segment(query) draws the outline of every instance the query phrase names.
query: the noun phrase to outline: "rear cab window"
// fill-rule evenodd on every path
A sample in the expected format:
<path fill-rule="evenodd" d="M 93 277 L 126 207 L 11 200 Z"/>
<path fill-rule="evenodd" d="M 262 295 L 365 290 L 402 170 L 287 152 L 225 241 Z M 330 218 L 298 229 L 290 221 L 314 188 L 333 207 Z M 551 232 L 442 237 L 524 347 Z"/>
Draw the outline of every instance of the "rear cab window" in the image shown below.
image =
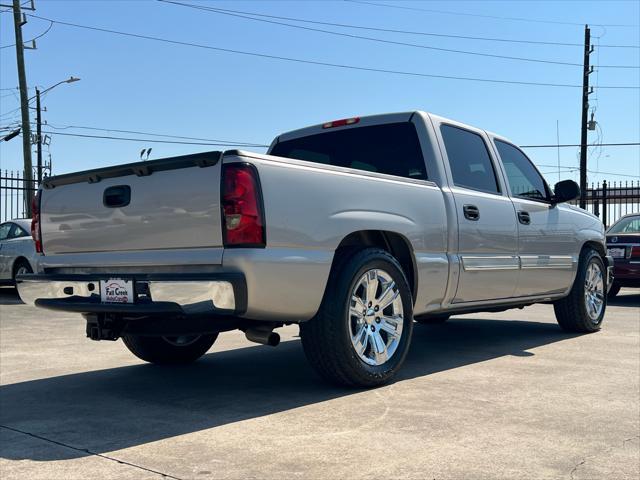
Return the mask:
<path fill-rule="evenodd" d="M 461 187 L 488 193 L 500 194 L 500 190 L 495 170 L 486 143 L 480 135 L 468 130 L 450 125 L 443 124 L 440 128 L 452 175 L 454 185 Z"/>
<path fill-rule="evenodd" d="M 422 180 L 428 179 L 425 163 L 416 129 L 412 122 L 400 122 L 377 125 L 356 127 L 325 132 L 287 140 L 277 143 L 270 152 L 271 155 L 307 161 L 322 164 L 380 173 L 401 177 Z"/>

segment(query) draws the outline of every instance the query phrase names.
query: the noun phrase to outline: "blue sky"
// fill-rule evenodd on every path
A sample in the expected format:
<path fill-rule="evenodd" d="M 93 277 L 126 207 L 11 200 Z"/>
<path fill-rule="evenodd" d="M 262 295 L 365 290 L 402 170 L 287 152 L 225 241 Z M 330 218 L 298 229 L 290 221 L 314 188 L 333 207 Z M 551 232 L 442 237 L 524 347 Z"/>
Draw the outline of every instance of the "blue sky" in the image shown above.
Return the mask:
<path fill-rule="evenodd" d="M 81 82 L 57 87 L 44 97 L 46 131 L 68 133 L 152 138 L 144 135 L 60 127 L 82 126 L 267 144 L 280 132 L 337 118 L 394 111 L 426 110 L 505 135 L 520 145 L 556 143 L 556 120 L 559 126 L 560 143 L 579 143 L 581 89 L 486 83 L 388 74 L 311 65 L 157 42 L 55 24 L 37 43 L 38 49 L 25 51 L 29 86 L 47 87 L 72 75 L 82 78 Z M 152 1 L 88 1 L 36 0 L 37 15 L 55 20 L 242 51 L 348 65 L 441 75 L 581 85 L 582 67 L 491 58 L 382 43 L 281 26 Z M 392 8 L 342 1 L 202 1 L 176 0 L 192 4 L 319 21 L 432 33 L 580 44 L 583 40 L 583 23 L 609 25 L 592 27 L 595 71 L 590 80 L 596 86 L 640 86 L 640 69 L 607 68 L 603 65 L 640 65 L 640 49 L 601 47 L 597 45 L 640 45 L 640 2 L 411 1 L 377 2 L 413 8 Z M 141 148 L 153 147 L 151 158 L 218 149 L 212 146 L 157 144 L 144 141 L 119 141 L 52 135 L 50 150 L 54 174 L 138 160 Z M 371 31 L 284 21 L 327 30 L 434 47 L 581 64 L 582 47 L 481 41 Z M 589 142 L 640 142 L 640 89 L 598 89 L 590 98 L 600 130 L 589 132 Z M 640 147 L 595 147 L 590 150 L 589 169 L 612 174 L 589 173 L 589 181 L 640 179 Z M 15 49 L 3 47 L 0 51 L 0 127 L 13 126 L 19 119 Z M 552 183 L 558 180 L 556 149 L 526 150 Z M 0 143 L 1 169 L 19 169 L 22 164 L 21 140 Z M 578 148 L 561 149 L 562 178 L 577 178 Z M 15 43 L 11 15 L 0 13 L 0 47 Z M 25 41 L 45 31 L 49 21 L 31 18 L 24 28 Z M 487 17 L 517 17 L 536 21 L 521 21 Z M 482 15 L 476 16 L 439 13 L 433 10 Z"/>

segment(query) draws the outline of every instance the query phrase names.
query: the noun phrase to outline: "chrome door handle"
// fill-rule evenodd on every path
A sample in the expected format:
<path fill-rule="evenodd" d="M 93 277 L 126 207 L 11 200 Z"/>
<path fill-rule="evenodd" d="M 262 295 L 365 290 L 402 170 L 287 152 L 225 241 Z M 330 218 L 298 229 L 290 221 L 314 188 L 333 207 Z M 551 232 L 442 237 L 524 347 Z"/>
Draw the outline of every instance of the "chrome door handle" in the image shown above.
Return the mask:
<path fill-rule="evenodd" d="M 463 212 L 466 219 L 473 221 L 477 221 L 480 217 L 480 213 L 478 207 L 474 205 L 464 205 L 463 208 Z"/>
<path fill-rule="evenodd" d="M 525 225 L 529 225 L 531 222 L 530 214 L 528 212 L 524 211 L 518 211 L 518 219 L 520 223 Z"/>

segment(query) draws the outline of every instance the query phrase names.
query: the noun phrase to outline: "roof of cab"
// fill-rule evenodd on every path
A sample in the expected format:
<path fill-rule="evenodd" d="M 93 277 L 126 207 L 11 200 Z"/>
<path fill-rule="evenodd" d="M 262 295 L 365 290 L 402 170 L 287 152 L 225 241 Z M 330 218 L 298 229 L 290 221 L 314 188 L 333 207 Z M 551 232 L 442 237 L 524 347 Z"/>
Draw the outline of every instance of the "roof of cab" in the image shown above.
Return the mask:
<path fill-rule="evenodd" d="M 404 122 L 409 121 L 412 115 L 416 113 L 414 110 L 410 112 L 404 112 L 381 114 L 372 115 L 359 117 L 355 116 L 349 118 L 360 118 L 357 123 L 335 128 L 344 129 L 388 123 Z M 274 142 L 284 141 L 319 133 L 327 130 L 322 128 L 327 121 L 314 125 L 297 129 L 283 133 L 276 138 Z M 336 119 L 328 121 L 335 121 Z"/>
<path fill-rule="evenodd" d="M 359 117 L 349 117 L 359 119 L 357 123 L 336 127 L 340 129 L 356 128 L 364 126 L 410 121 L 415 114 L 420 114 L 442 121 L 454 124 L 474 130 L 482 130 L 478 127 L 476 127 L 451 119 L 420 110 L 401 112 L 371 115 Z M 322 127 L 328 122 L 322 122 L 314 125 L 293 130 L 283 133 L 275 138 L 269 149 L 271 149 L 277 143 L 283 141 L 324 132 L 327 129 Z M 489 136 L 498 138 L 507 139 L 500 135 L 485 131 Z M 329 121 L 337 121 L 335 119 Z"/>

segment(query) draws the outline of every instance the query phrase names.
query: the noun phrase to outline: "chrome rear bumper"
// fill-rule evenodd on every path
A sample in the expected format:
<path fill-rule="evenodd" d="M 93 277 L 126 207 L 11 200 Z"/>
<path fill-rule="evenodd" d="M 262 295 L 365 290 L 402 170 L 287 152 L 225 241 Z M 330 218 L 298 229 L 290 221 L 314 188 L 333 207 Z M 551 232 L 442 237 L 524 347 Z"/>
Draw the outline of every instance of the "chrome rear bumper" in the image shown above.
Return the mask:
<path fill-rule="evenodd" d="M 17 286 L 20 297 L 26 303 L 49 309 L 85 313 L 114 313 L 129 316 L 159 314 L 163 313 L 191 315 L 206 314 L 240 314 L 246 310 L 246 284 L 243 275 L 238 273 L 218 273 L 202 275 L 175 275 L 171 274 L 145 275 L 95 275 L 91 274 L 81 275 L 25 275 L 17 277 Z M 100 281 L 111 278 L 131 279 L 134 286 L 134 303 L 125 304 L 100 302 Z"/>

